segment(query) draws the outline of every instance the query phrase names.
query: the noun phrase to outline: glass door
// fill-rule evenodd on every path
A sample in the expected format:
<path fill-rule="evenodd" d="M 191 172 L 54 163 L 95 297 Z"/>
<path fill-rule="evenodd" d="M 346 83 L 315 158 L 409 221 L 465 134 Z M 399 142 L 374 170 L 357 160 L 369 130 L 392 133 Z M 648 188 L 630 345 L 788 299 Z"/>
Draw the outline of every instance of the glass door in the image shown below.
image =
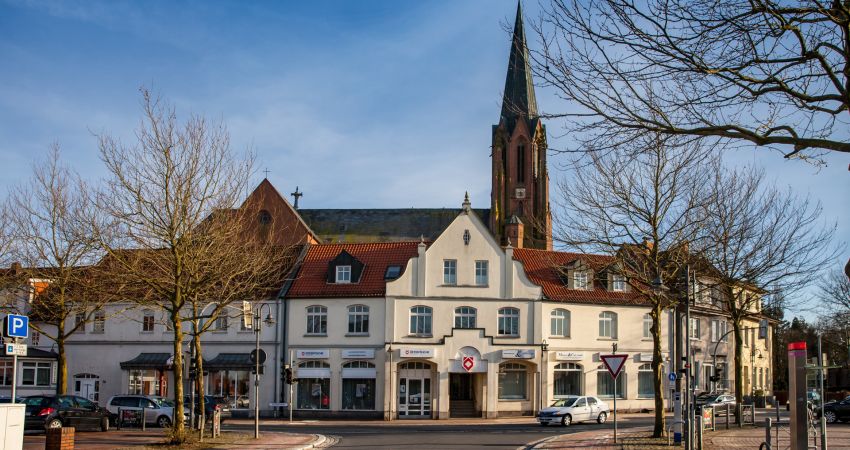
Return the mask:
<path fill-rule="evenodd" d="M 430 378 L 399 378 L 399 415 L 402 417 L 430 417 L 431 411 Z"/>

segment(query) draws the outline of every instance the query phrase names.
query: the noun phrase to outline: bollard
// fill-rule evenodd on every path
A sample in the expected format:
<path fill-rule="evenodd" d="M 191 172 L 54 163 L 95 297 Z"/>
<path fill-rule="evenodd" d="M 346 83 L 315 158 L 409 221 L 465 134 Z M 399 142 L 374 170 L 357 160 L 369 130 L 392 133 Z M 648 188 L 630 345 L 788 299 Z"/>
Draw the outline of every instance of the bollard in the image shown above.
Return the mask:
<path fill-rule="evenodd" d="M 765 422 L 765 437 L 766 449 L 769 450 L 771 449 L 771 444 L 772 418 L 768 417 Z"/>
<path fill-rule="evenodd" d="M 725 429 L 728 430 L 729 428 L 729 416 L 730 412 L 729 403 L 726 403 L 725 406 L 726 419 L 725 420 Z"/>
<path fill-rule="evenodd" d="M 704 417 L 700 414 L 696 419 L 696 435 L 697 441 L 696 450 L 702 450 L 703 446 Z"/>

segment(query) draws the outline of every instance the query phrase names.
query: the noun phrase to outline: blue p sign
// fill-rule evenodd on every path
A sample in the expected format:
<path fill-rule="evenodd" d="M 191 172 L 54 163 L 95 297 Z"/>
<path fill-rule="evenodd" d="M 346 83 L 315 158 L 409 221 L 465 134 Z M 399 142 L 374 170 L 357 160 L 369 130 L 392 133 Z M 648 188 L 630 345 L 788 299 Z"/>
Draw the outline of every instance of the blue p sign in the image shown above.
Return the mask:
<path fill-rule="evenodd" d="M 28 325 L 29 317 L 21 315 L 8 314 L 4 320 L 4 333 L 6 337 L 15 338 L 28 338 Z"/>

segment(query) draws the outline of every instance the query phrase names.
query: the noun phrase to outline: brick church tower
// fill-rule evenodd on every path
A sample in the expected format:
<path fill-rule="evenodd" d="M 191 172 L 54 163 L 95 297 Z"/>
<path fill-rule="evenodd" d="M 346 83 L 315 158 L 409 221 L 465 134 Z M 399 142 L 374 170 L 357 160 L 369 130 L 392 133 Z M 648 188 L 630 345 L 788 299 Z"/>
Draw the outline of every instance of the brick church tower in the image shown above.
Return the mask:
<path fill-rule="evenodd" d="M 516 247 L 552 249 L 552 230 L 549 203 L 549 182 L 546 161 L 547 142 L 545 128 L 538 115 L 537 107 L 524 30 L 521 4 L 518 5 L 499 124 L 493 126 L 492 143 L 492 179 L 490 229 L 502 245 L 506 245 L 510 237 L 511 244 Z"/>

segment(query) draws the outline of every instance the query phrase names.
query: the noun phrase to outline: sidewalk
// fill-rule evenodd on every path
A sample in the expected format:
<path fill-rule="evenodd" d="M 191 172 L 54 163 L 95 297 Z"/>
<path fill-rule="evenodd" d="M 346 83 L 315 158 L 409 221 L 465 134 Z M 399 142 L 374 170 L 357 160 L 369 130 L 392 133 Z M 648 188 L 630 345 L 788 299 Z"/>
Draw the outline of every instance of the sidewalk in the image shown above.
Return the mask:
<path fill-rule="evenodd" d="M 144 448 L 148 446 L 157 446 L 163 442 L 165 438 L 162 429 L 153 429 L 145 431 L 129 431 L 89 432 L 83 431 L 75 433 L 75 448 L 79 449 L 94 450 L 137 448 Z M 329 444 L 328 439 L 320 434 L 305 434 L 270 432 L 263 431 L 259 441 L 254 441 L 248 434 L 246 438 L 238 440 L 238 447 L 251 450 L 270 449 L 303 449 L 320 448 Z M 23 450 L 43 450 L 45 445 L 45 434 L 31 434 L 25 436 Z M 207 445 L 192 447 L 194 448 L 217 449 L 234 449 L 234 442 L 216 444 L 211 442 Z"/>
<path fill-rule="evenodd" d="M 666 446 L 666 438 L 654 440 L 647 437 L 651 434 L 651 427 L 634 428 L 618 433 L 618 444 L 613 443 L 613 430 L 609 429 L 558 435 L 530 443 L 524 448 L 529 449 L 581 449 L 592 450 L 602 449 L 649 450 L 677 448 Z M 758 449 L 765 437 L 765 430 L 761 427 L 747 427 L 726 430 L 708 431 L 703 435 L 703 450 L 742 449 Z M 850 450 L 850 424 L 836 424 L 827 428 L 828 445 L 831 450 Z M 777 448 L 775 435 L 772 440 L 773 450 L 784 450 L 790 447 L 790 430 L 782 427 L 779 434 L 779 444 Z"/>

